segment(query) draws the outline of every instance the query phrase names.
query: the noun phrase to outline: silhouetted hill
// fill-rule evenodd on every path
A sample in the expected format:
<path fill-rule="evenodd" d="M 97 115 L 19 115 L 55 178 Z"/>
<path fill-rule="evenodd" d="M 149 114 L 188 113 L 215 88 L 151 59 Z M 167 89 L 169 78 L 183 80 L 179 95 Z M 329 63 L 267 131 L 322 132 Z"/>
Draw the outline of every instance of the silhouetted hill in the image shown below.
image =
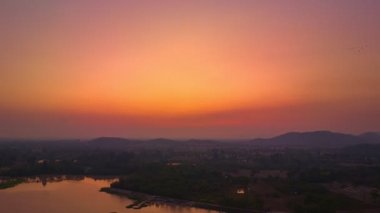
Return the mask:
<path fill-rule="evenodd" d="M 128 139 L 115 137 L 102 137 L 94 139 L 90 141 L 89 140 L 89 144 L 95 146 L 122 146 L 131 145 L 132 143 L 132 141 Z"/>
<path fill-rule="evenodd" d="M 148 144 L 151 146 L 156 146 L 165 147 L 165 146 L 169 148 L 171 147 L 175 147 L 180 146 L 190 148 L 199 147 L 215 146 L 219 144 L 220 142 L 217 141 L 207 140 L 194 139 L 188 140 L 173 140 L 169 139 L 159 138 L 160 139 L 155 139 L 147 141 L 146 144 Z"/>
<path fill-rule="evenodd" d="M 349 154 L 356 155 L 356 156 L 360 155 L 364 156 L 363 159 L 368 159 L 368 156 L 379 156 L 380 150 L 380 143 L 375 144 L 371 144 L 365 143 L 367 144 L 359 144 L 351 146 L 344 147 L 343 150 L 344 153 Z"/>
<path fill-rule="evenodd" d="M 166 145 L 168 146 L 176 144 L 181 141 L 171 140 L 173 139 L 159 138 L 155 138 L 157 139 L 152 139 L 144 142 L 154 145 L 155 144 Z"/>
<path fill-rule="evenodd" d="M 372 134 L 367 136 L 367 134 L 358 136 L 348 134 L 338 133 L 327 131 L 316 131 L 314 132 L 292 132 L 281 135 L 276 137 L 265 139 L 255 139 L 250 142 L 253 142 L 262 145 L 284 146 L 289 147 L 300 147 L 313 148 L 318 147 L 329 148 L 340 147 L 358 144 L 365 143 L 375 143 L 375 140 Z"/>
<path fill-rule="evenodd" d="M 364 133 L 360 135 L 358 136 L 363 139 L 368 143 L 380 143 L 380 132 L 367 132 L 365 133 Z"/>
<path fill-rule="evenodd" d="M 198 149 L 213 147 L 217 147 L 217 145 L 221 143 L 217 141 L 207 140 L 197 140 L 193 139 L 189 140 L 175 140 L 163 138 L 160 138 L 148 140 L 134 140 L 122 138 L 112 137 L 101 137 L 87 142 L 90 147 L 103 148 L 119 149 L 120 148 L 141 148 L 146 149 L 159 148 L 172 149 L 170 148 L 181 149 L 190 149 L 188 148 L 194 149 L 194 148 Z"/>
<path fill-rule="evenodd" d="M 87 143 L 92 147 L 117 149 L 120 148 L 140 148 L 147 149 L 154 148 L 177 149 L 198 149 L 222 147 L 241 146 L 243 147 L 248 145 L 277 147 L 286 147 L 293 148 L 291 147 L 314 148 L 335 148 L 361 144 L 380 143 L 380 134 L 376 132 L 370 132 L 359 135 L 355 135 L 326 131 L 316 131 L 312 132 L 291 132 L 271 138 L 262 139 L 264 138 L 255 139 L 248 141 L 224 142 L 209 140 L 192 139 L 190 140 L 175 140 L 163 138 L 160 138 L 148 140 L 137 140 L 113 137 L 103 137 L 92 140 Z"/>

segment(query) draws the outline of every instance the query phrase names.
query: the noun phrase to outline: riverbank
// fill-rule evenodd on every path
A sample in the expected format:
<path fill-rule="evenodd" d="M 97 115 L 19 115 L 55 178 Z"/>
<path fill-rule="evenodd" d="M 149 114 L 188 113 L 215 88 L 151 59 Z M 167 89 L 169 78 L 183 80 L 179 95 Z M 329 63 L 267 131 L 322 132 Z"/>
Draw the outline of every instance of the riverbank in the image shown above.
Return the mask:
<path fill-rule="evenodd" d="M 116 195 L 126 196 L 131 199 L 135 201 L 135 202 L 127 206 L 127 208 L 140 209 L 151 205 L 158 204 L 173 205 L 177 205 L 185 207 L 190 207 L 199 208 L 218 211 L 221 212 L 225 212 L 248 213 L 263 213 L 263 211 L 259 211 L 251 209 L 244 209 L 232 207 L 228 207 L 215 204 L 200 202 L 185 200 L 178 199 L 160 196 L 158 196 L 122 189 L 110 187 L 105 187 L 100 189 L 100 191 L 112 194 L 118 194 Z"/>
<path fill-rule="evenodd" d="M 21 179 L 11 179 L 7 180 L 4 180 L 0 181 L 0 190 L 10 188 L 17 186 L 17 185 L 22 183 L 24 181 Z"/>

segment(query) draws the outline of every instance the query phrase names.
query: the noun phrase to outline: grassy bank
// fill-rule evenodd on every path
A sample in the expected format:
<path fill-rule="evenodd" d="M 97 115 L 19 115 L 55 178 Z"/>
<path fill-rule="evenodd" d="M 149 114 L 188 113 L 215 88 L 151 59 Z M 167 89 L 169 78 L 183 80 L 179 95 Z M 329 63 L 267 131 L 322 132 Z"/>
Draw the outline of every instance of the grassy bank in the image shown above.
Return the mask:
<path fill-rule="evenodd" d="M 23 182 L 23 180 L 21 179 L 11 179 L 0 183 L 0 190 L 14 187 L 19 184 Z"/>

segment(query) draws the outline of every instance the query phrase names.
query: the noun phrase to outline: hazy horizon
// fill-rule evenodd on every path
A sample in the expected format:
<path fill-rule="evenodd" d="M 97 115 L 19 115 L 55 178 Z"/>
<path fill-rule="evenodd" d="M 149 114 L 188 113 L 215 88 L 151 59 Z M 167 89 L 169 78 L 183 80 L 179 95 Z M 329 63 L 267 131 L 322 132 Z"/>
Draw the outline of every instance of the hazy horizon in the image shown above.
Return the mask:
<path fill-rule="evenodd" d="M 6 140 L 4 141 L 10 140 L 21 141 L 25 140 L 26 141 L 30 140 L 31 141 L 50 141 L 73 140 L 88 141 L 101 138 L 118 138 L 130 140 L 139 140 L 143 141 L 160 139 L 171 140 L 183 141 L 194 140 L 201 140 L 224 141 L 244 141 L 258 139 L 268 139 L 273 138 L 291 133 L 297 133 L 301 134 L 306 133 L 312 133 L 327 132 L 348 135 L 358 136 L 369 133 L 376 133 L 380 134 L 380 131 L 375 130 L 371 131 L 366 131 L 358 133 L 338 132 L 327 130 L 311 130 L 309 131 L 294 131 L 282 132 L 277 134 L 269 135 L 260 135 L 249 137 L 232 137 L 230 138 L 226 137 L 222 138 L 212 137 L 164 137 L 160 136 L 154 137 L 155 136 L 149 137 L 130 137 L 127 135 L 101 135 L 85 137 L 72 137 L 68 136 L 56 137 L 37 137 L 39 136 L 33 137 L 0 137 L 0 140 Z"/>

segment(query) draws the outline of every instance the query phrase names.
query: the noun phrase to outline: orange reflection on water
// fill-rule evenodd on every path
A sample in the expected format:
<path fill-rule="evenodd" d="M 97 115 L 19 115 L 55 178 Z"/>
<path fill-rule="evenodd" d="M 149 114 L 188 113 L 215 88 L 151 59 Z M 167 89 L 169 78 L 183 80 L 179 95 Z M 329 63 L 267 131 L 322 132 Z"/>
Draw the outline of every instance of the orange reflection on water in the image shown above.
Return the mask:
<path fill-rule="evenodd" d="M 120 213 L 125 212 L 129 212 L 150 213 L 148 212 L 162 213 L 166 212 L 201 213 L 211 212 L 213 211 L 170 205 L 154 205 L 139 210 L 131 209 L 125 207 L 133 202 L 127 198 L 109 194 L 98 191 L 102 187 L 107 187 L 115 179 L 107 179 L 97 180 L 87 177 L 82 178 L 60 179 L 48 182 L 43 186 L 42 181 L 37 182 L 36 179 L 4 190 L 0 190 L 0 212 L 19 212 L 42 213 L 79 213 L 90 212 L 95 213 L 116 212 Z"/>

